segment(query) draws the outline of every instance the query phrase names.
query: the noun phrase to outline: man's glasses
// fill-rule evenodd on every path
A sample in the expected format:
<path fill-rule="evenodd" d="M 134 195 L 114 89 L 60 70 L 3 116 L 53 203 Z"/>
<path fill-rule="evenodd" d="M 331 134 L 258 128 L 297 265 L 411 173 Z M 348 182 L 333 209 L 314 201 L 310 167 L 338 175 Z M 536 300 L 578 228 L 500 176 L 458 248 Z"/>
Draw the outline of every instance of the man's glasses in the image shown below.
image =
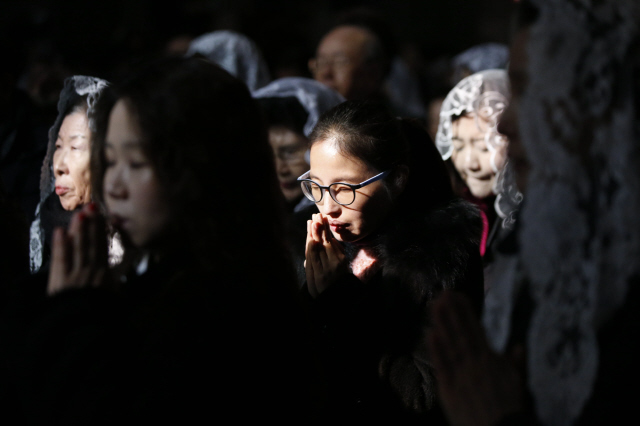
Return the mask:
<path fill-rule="evenodd" d="M 359 184 L 353 184 L 338 182 L 325 186 L 319 184 L 313 180 L 309 179 L 310 171 L 308 171 L 298 178 L 297 180 L 301 182 L 302 191 L 308 199 L 316 203 L 322 201 L 325 191 L 328 190 L 331 197 L 337 204 L 345 206 L 352 204 L 355 200 L 356 194 L 356 190 L 386 177 L 390 172 L 390 170 L 386 170 Z"/>

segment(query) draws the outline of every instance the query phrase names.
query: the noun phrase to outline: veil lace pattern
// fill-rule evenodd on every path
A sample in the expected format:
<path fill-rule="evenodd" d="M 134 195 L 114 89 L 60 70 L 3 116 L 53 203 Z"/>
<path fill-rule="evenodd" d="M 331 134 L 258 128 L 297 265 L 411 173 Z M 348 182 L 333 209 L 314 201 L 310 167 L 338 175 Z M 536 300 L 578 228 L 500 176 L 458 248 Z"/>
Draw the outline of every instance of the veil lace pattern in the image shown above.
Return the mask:
<path fill-rule="evenodd" d="M 511 228 L 515 221 L 515 215 L 523 197 L 516 186 L 514 176 L 508 161 L 499 167 L 495 160 L 498 152 L 505 153 L 508 142 L 506 138 L 497 131 L 499 118 L 509 102 L 510 93 L 506 71 L 501 69 L 491 69 L 478 72 L 463 79 L 451 90 L 443 102 L 440 113 L 440 118 L 435 143 L 443 159 L 447 161 L 453 154 L 453 122 L 456 117 L 466 114 L 471 114 L 474 118 L 478 129 L 484 133 L 485 142 L 490 154 L 490 164 L 497 176 L 492 192 L 497 195 L 494 205 L 496 212 L 502 219 L 502 227 Z"/>
<path fill-rule="evenodd" d="M 634 81 L 635 50 L 638 40 L 638 2 L 633 0 L 535 0 L 540 12 L 538 21 L 531 27 L 529 46 L 529 83 L 520 105 L 520 134 L 532 167 L 524 205 L 520 214 L 518 267 L 497 282 L 488 297 L 484 320 L 489 338 L 496 349 L 503 350 L 506 343 L 514 296 L 522 281 L 526 282 L 535 307 L 528 330 L 527 353 L 529 384 L 539 419 L 546 425 L 571 425 L 577 419 L 592 392 L 598 366 L 597 328 L 623 303 L 631 277 L 640 273 L 640 221 L 636 218 L 640 207 L 640 157 L 635 108 L 638 82 Z"/>

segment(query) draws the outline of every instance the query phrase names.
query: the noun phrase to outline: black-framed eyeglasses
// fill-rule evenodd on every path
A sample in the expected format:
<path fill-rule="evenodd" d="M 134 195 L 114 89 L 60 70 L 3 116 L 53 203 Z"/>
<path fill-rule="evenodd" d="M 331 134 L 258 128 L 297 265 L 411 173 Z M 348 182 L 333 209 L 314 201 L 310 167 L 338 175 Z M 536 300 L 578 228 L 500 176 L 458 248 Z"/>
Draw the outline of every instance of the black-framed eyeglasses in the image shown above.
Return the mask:
<path fill-rule="evenodd" d="M 388 175 L 391 170 L 386 170 L 358 184 L 352 184 L 340 182 L 333 183 L 327 186 L 321 185 L 314 181 L 309 179 L 310 171 L 308 171 L 296 179 L 301 182 L 302 191 L 308 199 L 316 203 L 322 201 L 325 191 L 328 190 L 331 197 L 336 203 L 344 206 L 352 204 L 355 200 L 356 194 L 356 190 L 382 179 Z"/>

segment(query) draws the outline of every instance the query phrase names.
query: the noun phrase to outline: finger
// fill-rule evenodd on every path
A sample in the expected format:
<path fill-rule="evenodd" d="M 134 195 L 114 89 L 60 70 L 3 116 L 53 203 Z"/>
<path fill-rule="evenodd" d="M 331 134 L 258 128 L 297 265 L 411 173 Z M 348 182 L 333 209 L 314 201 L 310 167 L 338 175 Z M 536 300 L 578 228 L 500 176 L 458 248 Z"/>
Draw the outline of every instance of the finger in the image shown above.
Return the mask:
<path fill-rule="evenodd" d="M 311 228 L 312 220 L 307 220 L 307 232 L 305 246 L 305 257 L 307 256 L 307 252 L 309 247 L 310 240 L 311 242 L 313 239 L 311 235 Z"/>
<path fill-rule="evenodd" d="M 89 204 L 90 216 L 91 218 L 89 232 L 90 237 L 89 241 L 92 249 L 92 259 L 98 267 L 105 267 L 108 263 L 108 245 L 106 229 L 106 221 L 103 215 L 97 212 L 97 208 L 94 203 Z"/>
<path fill-rule="evenodd" d="M 61 289 L 66 279 L 67 271 L 67 263 L 65 237 L 65 230 L 59 227 L 54 229 L 52 239 L 52 244 L 51 263 L 48 280 L 47 290 L 48 295 L 53 295 Z"/>
<path fill-rule="evenodd" d="M 85 213 L 81 211 L 82 212 L 77 213 L 72 220 L 71 227 L 74 231 L 72 235 L 72 257 L 73 261 L 72 272 L 77 271 L 85 265 L 87 244 L 86 240 L 87 238 L 87 229 L 86 231 L 87 222 Z"/>
<path fill-rule="evenodd" d="M 313 240 L 318 243 L 322 243 L 322 239 L 320 229 L 321 229 L 321 225 L 319 222 L 315 221 L 311 224 L 311 235 Z"/>
<path fill-rule="evenodd" d="M 311 258 L 315 256 L 311 247 L 309 247 L 308 251 L 309 255 L 305 261 L 305 272 L 307 280 L 307 287 L 310 294 L 314 299 L 318 295 L 315 278 L 314 263 Z M 313 241 L 309 241 L 308 246 L 314 243 Z"/>

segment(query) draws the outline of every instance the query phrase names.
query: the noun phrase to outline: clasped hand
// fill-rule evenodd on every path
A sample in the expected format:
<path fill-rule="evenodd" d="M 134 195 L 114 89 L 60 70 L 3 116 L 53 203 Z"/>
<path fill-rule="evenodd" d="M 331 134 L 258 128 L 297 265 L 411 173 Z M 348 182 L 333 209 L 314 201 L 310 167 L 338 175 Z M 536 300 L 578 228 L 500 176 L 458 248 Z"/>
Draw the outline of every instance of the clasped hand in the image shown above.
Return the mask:
<path fill-rule="evenodd" d="M 63 290 L 71 288 L 96 287 L 106 284 L 108 273 L 108 248 L 105 219 L 102 215 L 98 213 L 95 204 L 91 203 L 73 215 L 68 230 L 57 228 L 53 231 L 51 264 L 47 289 L 48 295 L 53 295 Z"/>
<path fill-rule="evenodd" d="M 308 290 L 311 296 L 315 298 L 330 286 L 341 276 L 348 272 L 344 250 L 341 244 L 336 240 L 331 231 L 328 220 L 320 213 L 312 215 L 312 220 L 307 220 L 307 235 L 305 251 L 305 266 Z"/>

